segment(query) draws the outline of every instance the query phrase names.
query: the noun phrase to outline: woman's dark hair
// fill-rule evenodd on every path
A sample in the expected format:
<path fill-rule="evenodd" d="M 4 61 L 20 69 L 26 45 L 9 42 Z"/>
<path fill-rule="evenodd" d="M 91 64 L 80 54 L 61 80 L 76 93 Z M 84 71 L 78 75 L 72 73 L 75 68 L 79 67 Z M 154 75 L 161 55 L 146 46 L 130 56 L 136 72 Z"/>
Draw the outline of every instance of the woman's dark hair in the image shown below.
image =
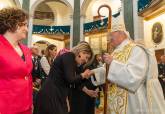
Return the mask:
<path fill-rule="evenodd" d="M 52 64 L 51 58 L 49 50 L 53 50 L 53 49 L 57 48 L 57 46 L 53 44 L 49 44 L 51 45 L 48 45 L 45 51 L 45 56 L 47 59 L 50 65 Z"/>
<path fill-rule="evenodd" d="M 45 55 L 45 50 L 41 50 L 41 54 L 44 55 Z"/>
<path fill-rule="evenodd" d="M 0 34 L 4 34 L 8 31 L 14 32 L 16 31 L 18 26 L 23 26 L 24 24 L 23 22 L 29 18 L 28 14 L 23 11 L 22 9 L 14 8 L 4 8 L 0 10 Z"/>
<path fill-rule="evenodd" d="M 93 65 L 96 69 L 99 64 L 99 61 L 97 60 L 97 56 L 99 56 L 99 54 L 95 54 L 94 56 Z"/>

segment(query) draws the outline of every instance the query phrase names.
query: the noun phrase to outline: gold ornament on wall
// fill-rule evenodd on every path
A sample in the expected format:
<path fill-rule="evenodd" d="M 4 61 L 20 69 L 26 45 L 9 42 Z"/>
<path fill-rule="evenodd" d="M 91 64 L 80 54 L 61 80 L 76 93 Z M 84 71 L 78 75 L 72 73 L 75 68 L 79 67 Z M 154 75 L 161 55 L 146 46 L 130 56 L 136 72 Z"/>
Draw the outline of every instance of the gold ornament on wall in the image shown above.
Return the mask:
<path fill-rule="evenodd" d="M 152 41 L 156 44 L 160 44 L 163 38 L 163 28 L 161 23 L 159 22 L 157 22 L 153 24 L 152 29 L 152 33 L 151 31 L 152 35 Z"/>

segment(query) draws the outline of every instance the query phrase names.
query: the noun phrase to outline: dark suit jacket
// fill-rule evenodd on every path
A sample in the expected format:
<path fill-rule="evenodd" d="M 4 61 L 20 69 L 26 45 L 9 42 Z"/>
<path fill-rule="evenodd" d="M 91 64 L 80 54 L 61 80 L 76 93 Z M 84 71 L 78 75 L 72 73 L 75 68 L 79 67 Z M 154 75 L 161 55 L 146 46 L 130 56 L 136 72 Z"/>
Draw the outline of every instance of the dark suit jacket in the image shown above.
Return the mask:
<path fill-rule="evenodd" d="M 40 56 L 36 56 L 38 57 L 32 59 L 33 65 L 32 73 L 33 81 L 34 83 L 37 78 L 39 79 L 43 79 L 47 76 L 46 75 L 41 66 L 40 59 L 41 61 L 41 57 Z"/>
<path fill-rule="evenodd" d="M 158 65 L 158 70 L 159 74 L 158 78 L 161 84 L 163 90 L 164 96 L 165 98 L 165 81 L 162 80 L 165 80 L 165 64 L 161 63 L 159 64 Z"/>

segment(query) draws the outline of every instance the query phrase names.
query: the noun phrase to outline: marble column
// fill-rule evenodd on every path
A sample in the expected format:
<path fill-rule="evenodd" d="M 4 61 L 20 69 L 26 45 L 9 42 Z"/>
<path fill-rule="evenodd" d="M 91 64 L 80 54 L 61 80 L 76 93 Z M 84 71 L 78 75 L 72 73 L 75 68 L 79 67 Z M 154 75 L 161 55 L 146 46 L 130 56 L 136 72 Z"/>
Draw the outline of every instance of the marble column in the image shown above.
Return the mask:
<path fill-rule="evenodd" d="M 31 0 L 23 0 L 22 9 L 23 9 L 28 13 L 29 13 L 30 1 Z M 28 39 L 27 37 L 24 41 L 23 39 L 23 43 L 27 45 L 28 43 Z"/>
<path fill-rule="evenodd" d="M 32 46 L 32 39 L 33 25 L 33 18 L 34 17 L 30 16 L 29 21 L 29 25 L 28 30 L 29 28 L 28 33 L 28 40 L 27 44 L 29 47 Z"/>
<path fill-rule="evenodd" d="M 83 41 L 84 39 L 84 27 L 85 15 L 81 15 L 80 18 L 80 41 Z"/>
<path fill-rule="evenodd" d="M 72 46 L 78 45 L 77 44 L 80 40 L 80 0 L 74 0 L 74 6 L 73 21 L 73 45 Z"/>
<path fill-rule="evenodd" d="M 70 48 L 74 47 L 73 46 L 73 15 L 71 15 L 70 18 L 70 24 L 71 22 L 70 29 Z"/>
<path fill-rule="evenodd" d="M 144 39 L 144 28 L 143 19 L 144 21 L 143 17 L 138 16 L 138 0 L 133 0 L 133 10 L 134 24 L 134 39 Z"/>
<path fill-rule="evenodd" d="M 134 25 L 133 10 L 133 1 L 135 0 L 121 0 L 122 4 L 124 8 L 123 7 L 124 11 L 124 19 L 127 32 L 128 31 L 129 31 L 131 38 L 134 39 Z"/>

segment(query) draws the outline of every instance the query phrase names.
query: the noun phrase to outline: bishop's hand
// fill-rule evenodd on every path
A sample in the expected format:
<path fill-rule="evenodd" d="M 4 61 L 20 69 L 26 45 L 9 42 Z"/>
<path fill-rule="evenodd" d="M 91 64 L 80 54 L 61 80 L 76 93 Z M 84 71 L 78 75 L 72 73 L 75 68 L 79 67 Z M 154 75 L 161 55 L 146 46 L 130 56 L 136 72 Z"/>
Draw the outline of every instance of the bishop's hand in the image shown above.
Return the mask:
<path fill-rule="evenodd" d="M 86 69 L 82 74 L 81 72 L 82 77 L 87 79 L 93 75 L 94 73 L 94 72 L 88 69 Z"/>
<path fill-rule="evenodd" d="M 106 53 L 103 55 L 103 59 L 106 64 L 111 64 L 111 63 L 113 59 L 113 58 L 110 54 Z"/>

